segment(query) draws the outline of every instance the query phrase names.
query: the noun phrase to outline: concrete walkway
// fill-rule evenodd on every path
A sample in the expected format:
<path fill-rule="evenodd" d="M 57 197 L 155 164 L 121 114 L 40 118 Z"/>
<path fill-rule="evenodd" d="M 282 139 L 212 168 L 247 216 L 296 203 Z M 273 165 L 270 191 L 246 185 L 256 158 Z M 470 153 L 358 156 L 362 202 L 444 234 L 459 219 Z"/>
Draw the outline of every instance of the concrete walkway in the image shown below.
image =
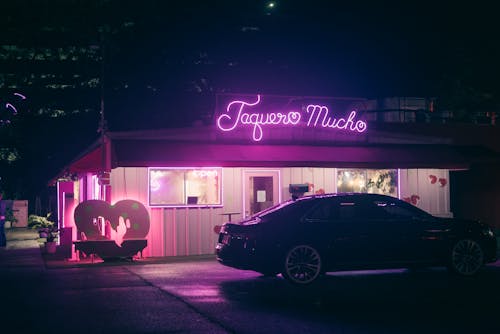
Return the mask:
<path fill-rule="evenodd" d="M 44 268 L 45 265 L 42 256 L 40 247 L 44 244 L 44 239 L 40 239 L 36 230 L 32 230 L 24 227 L 15 228 L 5 228 L 7 242 L 6 247 L 0 247 L 0 269 L 27 267 L 35 267 Z"/>
<path fill-rule="evenodd" d="M 7 243 L 6 249 L 16 249 L 37 248 L 44 243 L 44 239 L 39 238 L 38 231 L 24 227 L 15 227 L 11 228 L 5 228 Z"/>
<path fill-rule="evenodd" d="M 93 266 L 100 265 L 111 266 L 127 264 L 130 265 L 137 265 L 155 263 L 169 263 L 198 261 L 215 258 L 213 254 L 205 255 L 183 256 L 155 257 L 140 258 L 133 261 L 126 261 L 108 262 L 104 263 L 102 259 L 98 258 L 92 259 L 90 257 L 73 260 L 69 259 L 62 254 L 58 252 L 54 254 L 47 254 L 44 248 L 45 239 L 38 236 L 38 231 L 23 227 L 5 229 L 6 233 L 7 245 L 0 248 L 0 269 L 3 268 L 29 266 L 38 266 L 42 269 L 51 269 L 64 268 Z"/>

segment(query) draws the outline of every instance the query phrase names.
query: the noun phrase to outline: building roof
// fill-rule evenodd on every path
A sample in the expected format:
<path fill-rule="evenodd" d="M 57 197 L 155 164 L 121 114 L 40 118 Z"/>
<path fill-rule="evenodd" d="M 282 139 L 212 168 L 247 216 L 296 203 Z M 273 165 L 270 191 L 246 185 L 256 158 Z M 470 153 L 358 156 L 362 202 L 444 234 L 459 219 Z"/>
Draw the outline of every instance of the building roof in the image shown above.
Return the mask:
<path fill-rule="evenodd" d="M 203 167 L 210 166 L 233 167 L 339 167 L 388 168 L 436 168 L 465 169 L 469 167 L 469 162 L 461 149 L 453 146 L 445 145 L 392 145 L 388 144 L 382 145 L 317 146 L 307 145 L 253 145 L 231 144 L 198 143 L 158 140 L 118 140 L 113 143 L 112 167 L 185 166 Z"/>
<path fill-rule="evenodd" d="M 478 138 L 471 139 L 472 145 L 466 145 L 463 140 L 458 141 L 448 132 L 446 136 L 435 136 L 442 131 L 429 131 L 423 135 L 405 128 L 406 125 L 401 124 L 390 127 L 373 127 L 369 134 L 360 136 L 338 135 L 333 139 L 328 140 L 328 134 L 317 131 L 307 134 L 269 137 L 266 141 L 254 143 L 247 137 L 248 133 L 237 133 L 226 139 L 211 127 L 200 126 L 189 128 L 144 131 L 112 132 L 106 134 L 110 149 L 108 166 L 112 168 L 124 167 L 313 167 L 386 168 L 421 168 L 468 169 L 473 163 L 493 161 L 500 161 L 500 153 L 479 143 Z M 103 166 L 102 143 L 98 140 L 68 165 L 55 179 L 69 173 L 98 172 Z M 455 136 L 464 137 L 463 129 Z"/>

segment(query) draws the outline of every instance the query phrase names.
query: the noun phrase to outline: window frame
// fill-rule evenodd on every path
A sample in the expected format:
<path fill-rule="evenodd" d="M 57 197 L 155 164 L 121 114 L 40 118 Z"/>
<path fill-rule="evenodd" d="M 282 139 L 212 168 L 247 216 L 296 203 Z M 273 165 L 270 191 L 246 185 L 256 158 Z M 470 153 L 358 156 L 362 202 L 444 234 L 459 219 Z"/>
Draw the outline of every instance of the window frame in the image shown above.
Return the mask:
<path fill-rule="evenodd" d="M 336 168 L 335 173 L 335 186 L 336 192 L 341 193 L 348 193 L 352 192 L 359 193 L 366 193 L 381 194 L 390 196 L 395 198 L 399 198 L 400 186 L 400 179 L 399 177 L 400 173 L 400 169 L 388 168 L 377 169 L 371 168 Z M 393 186 L 394 188 L 392 192 L 375 192 L 372 190 L 379 187 L 373 185 L 369 186 L 372 179 L 368 176 L 371 174 L 373 175 L 378 172 L 379 173 L 393 175 L 390 179 L 394 184 Z M 350 191 L 348 190 L 341 190 L 339 186 L 341 176 L 342 174 L 342 178 L 347 173 L 352 173 L 356 175 L 362 179 L 362 186 L 360 183 L 356 184 L 353 179 L 353 187 L 362 188 L 359 190 Z M 379 180 L 383 181 L 387 177 L 379 174 Z"/>
<path fill-rule="evenodd" d="M 223 185 L 223 171 L 222 167 L 148 167 L 148 181 L 147 185 L 148 191 L 148 203 L 149 207 L 156 208 L 214 208 L 223 207 L 223 199 L 222 197 L 223 193 L 222 189 Z M 152 186 L 151 176 L 153 171 L 175 171 L 182 172 L 183 177 L 182 182 L 182 201 L 178 203 L 152 203 Z M 218 188 L 216 191 L 218 202 L 211 203 L 189 204 L 187 199 L 192 196 L 188 192 L 187 177 L 188 173 L 194 171 L 217 171 L 217 178 Z"/>

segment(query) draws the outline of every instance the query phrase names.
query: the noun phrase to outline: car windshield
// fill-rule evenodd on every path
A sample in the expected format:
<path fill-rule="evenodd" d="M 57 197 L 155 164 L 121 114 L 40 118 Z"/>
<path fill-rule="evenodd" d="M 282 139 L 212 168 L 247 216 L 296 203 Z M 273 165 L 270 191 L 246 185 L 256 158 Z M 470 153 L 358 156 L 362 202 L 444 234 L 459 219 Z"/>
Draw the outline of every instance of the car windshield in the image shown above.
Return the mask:
<path fill-rule="evenodd" d="M 275 205 L 263 210 L 256 213 L 251 216 L 250 219 L 253 219 L 261 217 L 287 206 L 294 202 L 290 200 L 276 205 Z"/>

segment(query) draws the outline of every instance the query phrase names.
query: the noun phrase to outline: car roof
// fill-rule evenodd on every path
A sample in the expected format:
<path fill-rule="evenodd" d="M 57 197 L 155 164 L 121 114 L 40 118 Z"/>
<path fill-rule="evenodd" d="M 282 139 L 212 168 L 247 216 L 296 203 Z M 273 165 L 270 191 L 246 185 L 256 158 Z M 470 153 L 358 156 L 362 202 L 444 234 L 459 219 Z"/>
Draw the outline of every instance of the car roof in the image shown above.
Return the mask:
<path fill-rule="evenodd" d="M 396 199 L 398 198 L 387 195 L 380 194 L 364 193 L 349 192 L 346 192 L 342 193 L 332 193 L 322 194 L 308 195 L 300 197 L 299 199 L 306 200 L 306 199 L 325 198 L 337 197 L 341 198 L 343 197 L 347 198 L 351 197 L 364 198 L 370 198 L 391 199 Z"/>

